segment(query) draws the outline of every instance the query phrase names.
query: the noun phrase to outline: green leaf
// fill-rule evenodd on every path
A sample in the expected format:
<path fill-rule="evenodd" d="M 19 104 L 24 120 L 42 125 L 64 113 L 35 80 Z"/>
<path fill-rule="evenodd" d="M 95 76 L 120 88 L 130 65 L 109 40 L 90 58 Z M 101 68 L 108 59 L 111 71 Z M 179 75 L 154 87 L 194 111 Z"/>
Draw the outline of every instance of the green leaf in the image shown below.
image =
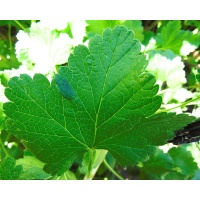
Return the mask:
<path fill-rule="evenodd" d="M 0 180 L 16 180 L 20 177 L 19 176 L 23 169 L 21 165 L 17 165 L 16 167 L 16 163 L 15 159 L 11 158 L 12 157 L 8 157 L 0 163 Z"/>
<path fill-rule="evenodd" d="M 140 39 L 138 40 L 143 41 L 144 37 L 143 33 L 143 29 L 142 22 L 139 20 L 124 20 L 126 21 L 120 20 L 88 20 L 86 21 L 88 25 L 86 28 L 87 33 L 88 31 L 88 36 L 89 38 L 94 36 L 96 34 L 102 34 L 102 33 L 104 30 L 105 29 L 109 27 L 109 28 L 113 28 L 117 25 L 122 25 L 126 26 L 129 30 L 133 31 L 135 35 L 135 38 Z"/>
<path fill-rule="evenodd" d="M 194 174 L 198 168 L 196 163 L 195 163 L 193 158 L 190 152 L 185 150 L 185 148 L 180 147 L 176 148 L 174 147 L 167 152 L 169 153 L 163 153 L 162 150 L 158 149 L 155 155 L 151 157 L 148 161 L 143 163 L 141 168 L 140 168 L 143 174 L 144 173 L 148 178 L 150 174 L 151 175 L 160 176 L 155 179 L 159 179 L 166 180 L 184 180 L 191 179 L 191 178 Z"/>
<path fill-rule="evenodd" d="M 9 149 L 6 145 L 6 149 L 10 157 L 12 157 L 16 159 L 23 156 L 23 149 L 17 144 L 13 142 L 11 147 Z"/>
<path fill-rule="evenodd" d="M 0 133 L 2 129 L 3 131 L 3 129 L 5 125 L 4 126 L 5 118 L 5 114 L 3 112 L 3 104 L 4 103 L 0 102 Z M 1 89 L 1 84 L 0 87 Z"/>
<path fill-rule="evenodd" d="M 171 172 L 167 173 L 166 175 L 164 175 L 162 179 L 165 180 L 187 180 L 188 178 L 188 176 L 182 174 L 177 172 Z"/>
<path fill-rule="evenodd" d="M 48 180 L 77 180 L 76 176 L 72 171 L 68 170 L 60 176 L 55 175 L 55 176 L 52 177 Z"/>
<path fill-rule="evenodd" d="M 196 74 L 196 78 L 199 83 L 200 83 L 200 68 L 198 68 L 197 71 L 199 73 Z"/>
<path fill-rule="evenodd" d="M 199 29 L 200 28 L 200 24 L 199 20 L 185 20 L 184 23 L 186 26 L 194 26 L 198 28 Z"/>
<path fill-rule="evenodd" d="M 44 172 L 42 168 L 43 168 L 44 164 L 45 163 L 43 163 L 34 157 L 32 156 L 24 156 L 24 158 L 21 158 L 16 161 L 17 164 L 23 166 L 23 172 L 20 174 L 19 179 L 24 180 L 42 180 L 47 179 L 51 176 L 50 175 Z"/>
<path fill-rule="evenodd" d="M 146 46 L 149 44 L 150 40 L 155 38 L 155 33 L 151 31 L 147 30 L 148 31 L 145 31 L 143 35 L 145 36 L 143 36 L 144 38 L 142 42 L 142 44 L 144 44 Z"/>
<path fill-rule="evenodd" d="M 198 169 L 195 173 L 195 174 L 192 179 L 193 180 L 200 180 L 200 169 Z"/>
<path fill-rule="evenodd" d="M 30 168 L 29 168 L 25 170 L 20 174 L 19 179 L 20 180 L 45 180 L 49 178 L 50 177 L 52 176 L 46 173 L 41 169 L 37 167 L 32 167 Z"/>
<path fill-rule="evenodd" d="M 163 153 L 163 151 L 159 149 L 157 149 L 156 154 L 152 157 L 146 162 L 144 162 L 142 168 L 140 169 L 146 173 L 148 173 L 153 174 L 161 176 L 163 174 L 167 172 L 172 171 L 173 165 L 173 161 L 171 157 L 167 153 Z"/>
<path fill-rule="evenodd" d="M 77 180 L 76 176 L 75 175 L 72 171 L 68 170 L 57 180 Z"/>
<path fill-rule="evenodd" d="M 156 96 L 158 89 L 154 76 L 144 71 L 146 67 L 147 63 L 145 56 L 140 54 L 140 43 L 134 38 L 134 34 L 123 26 L 117 26 L 112 30 L 109 28 L 104 31 L 103 36 L 97 35 L 91 38 L 88 48 L 82 45 L 80 45 L 74 49 L 74 53 L 70 55 L 68 62 L 69 67 L 60 67 L 59 72 L 54 80 L 50 83 L 44 75 L 39 74 L 35 74 L 33 78 L 25 74 L 20 75 L 20 77 L 13 77 L 9 82 L 5 92 L 6 96 L 11 101 L 4 104 L 4 109 L 8 119 L 6 123 L 8 131 L 23 141 L 27 148 L 29 148 L 36 157 L 46 164 L 44 168 L 48 173 L 55 174 L 63 174 L 71 165 L 77 157 L 95 149 L 103 149 L 107 150 L 123 165 L 133 165 L 146 160 L 155 153 L 156 145 L 163 145 L 168 140 L 174 137 L 173 131 L 177 130 L 189 123 L 193 122 L 196 118 L 181 114 L 176 116 L 175 113 L 162 113 L 155 115 L 154 114 L 160 106 L 162 100 L 160 96 Z M 61 95 L 58 89 L 62 92 L 67 85 L 67 92 L 70 87 L 70 92 Z M 72 90 L 74 95 L 70 96 Z"/>
<path fill-rule="evenodd" d="M 182 50 L 183 54 L 186 55 L 187 55 L 192 51 L 197 48 L 200 43 L 200 39 L 198 35 L 193 35 L 192 32 L 188 31 L 181 30 L 181 22 L 177 20 L 175 20 L 167 23 L 167 25 L 162 28 L 160 33 L 158 33 L 156 37 L 157 45 L 163 49 L 164 50 L 170 49 L 171 50 L 175 52 L 173 53 L 179 54 L 181 53 L 181 49 L 184 44 L 186 41 L 194 45 L 189 51 Z"/>
<path fill-rule="evenodd" d="M 86 28 L 87 34 L 89 38 L 94 36 L 96 34 L 102 34 L 105 28 L 106 29 L 107 27 L 111 28 L 114 28 L 114 26 L 119 25 L 120 21 L 118 20 L 88 20 L 85 22 L 89 25 Z"/>
<path fill-rule="evenodd" d="M 142 42 L 144 38 L 143 32 L 143 29 L 142 22 L 139 20 L 127 20 L 123 22 L 122 25 L 126 26 L 128 29 L 133 31 L 135 35 L 136 36 L 134 37 L 138 39 Z"/>
<path fill-rule="evenodd" d="M 22 27 L 20 25 L 19 27 L 19 23 L 25 27 L 26 28 L 30 26 L 31 22 L 31 20 L 0 20 L 0 26 L 3 26 L 10 25 L 17 28 L 18 29 Z"/>
<path fill-rule="evenodd" d="M 172 148 L 168 151 L 169 154 L 172 158 L 174 163 L 174 167 L 180 169 L 178 170 L 182 175 L 193 176 L 196 171 L 198 168 L 197 164 L 198 163 L 194 162 L 194 158 L 192 157 L 191 153 L 184 148 L 183 147 L 175 148 L 176 147 Z"/>
<path fill-rule="evenodd" d="M 192 70 L 187 77 L 187 83 L 189 87 L 192 86 L 194 86 L 196 83 L 196 76 L 194 72 Z M 199 79 L 200 81 L 200 76 Z"/>
<path fill-rule="evenodd" d="M 7 40 L 0 40 L 0 70 L 2 70 L 14 68 L 18 68 L 20 64 L 17 59 L 15 53 L 14 49 L 10 49 L 9 45 L 9 41 Z M 13 46 L 16 44 L 12 43 Z"/>

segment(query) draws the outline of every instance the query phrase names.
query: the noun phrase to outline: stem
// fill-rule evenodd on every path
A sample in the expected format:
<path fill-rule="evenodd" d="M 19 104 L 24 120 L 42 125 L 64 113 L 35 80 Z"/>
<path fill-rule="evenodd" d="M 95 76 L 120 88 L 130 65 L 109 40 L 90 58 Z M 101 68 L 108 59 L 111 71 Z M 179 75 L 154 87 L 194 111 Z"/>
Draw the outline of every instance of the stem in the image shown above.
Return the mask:
<path fill-rule="evenodd" d="M 87 177 L 87 179 L 92 179 L 93 178 L 92 171 L 92 167 L 93 157 L 95 156 L 94 153 L 95 155 L 95 150 L 90 150 L 90 159 L 88 165 L 88 170 L 86 175 L 85 178 Z"/>
<path fill-rule="evenodd" d="M 159 110 L 161 111 L 156 112 L 156 114 L 163 112 L 167 112 L 174 109 L 181 107 L 183 107 L 192 102 L 194 102 L 200 99 L 200 97 L 197 97 L 197 98 L 189 100 L 189 101 L 184 102 L 179 105 L 169 109 Z"/>
<path fill-rule="evenodd" d="M 12 44 L 11 31 L 11 26 L 12 25 L 8 24 L 8 37 L 9 41 L 10 51 L 11 51 L 13 47 L 12 48 Z"/>
<path fill-rule="evenodd" d="M 124 180 L 123 177 L 122 177 L 109 165 L 105 159 L 103 160 L 105 161 L 103 161 L 105 165 L 117 178 L 121 180 Z"/>
<path fill-rule="evenodd" d="M 148 30 L 151 30 L 156 27 L 159 21 L 160 20 L 157 20 L 155 21 L 151 24 L 150 25 L 148 28 Z"/>
<path fill-rule="evenodd" d="M 69 180 L 68 179 L 65 173 L 64 172 L 64 176 L 65 180 Z"/>
<path fill-rule="evenodd" d="M 8 133 L 7 137 L 6 137 L 5 141 L 9 141 L 10 137 L 11 137 L 11 133 Z"/>
<path fill-rule="evenodd" d="M 14 20 L 17 25 L 24 31 L 26 31 L 25 27 L 17 20 Z"/>
<path fill-rule="evenodd" d="M 4 148 L 4 143 L 3 145 L 1 138 L 0 141 L 0 145 L 2 149 L 6 156 L 9 156 L 9 154 L 5 147 Z"/>
<path fill-rule="evenodd" d="M 88 171 L 83 180 L 89 180 L 93 179 L 99 167 L 105 158 L 106 154 L 107 154 L 107 150 L 100 150 L 94 149 L 96 150 L 91 150 L 90 155 L 90 163 L 88 163 Z"/>
<path fill-rule="evenodd" d="M 92 180 L 96 173 L 98 169 L 98 166 L 96 169 L 92 169 L 92 167 L 95 157 L 94 159 L 95 155 L 95 150 L 91 150 L 90 153 L 90 160 L 88 164 L 88 170 L 83 180 Z"/>

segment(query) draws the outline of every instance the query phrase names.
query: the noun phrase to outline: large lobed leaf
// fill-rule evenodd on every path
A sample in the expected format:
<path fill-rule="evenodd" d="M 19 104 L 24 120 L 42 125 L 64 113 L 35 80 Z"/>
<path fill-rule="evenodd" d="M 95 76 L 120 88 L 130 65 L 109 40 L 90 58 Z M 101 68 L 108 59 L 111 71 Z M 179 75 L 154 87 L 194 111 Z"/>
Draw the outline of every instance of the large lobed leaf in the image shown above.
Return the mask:
<path fill-rule="evenodd" d="M 8 117 L 7 123 L 8 131 L 12 133 L 22 141 L 42 162 L 46 163 L 44 168 L 48 173 L 55 174 L 61 174 L 69 168 L 75 158 L 93 149 L 107 149 L 122 165 L 132 165 L 146 160 L 155 153 L 155 146 L 163 144 L 174 136 L 173 131 L 181 128 L 190 122 L 194 121 L 194 117 L 190 117 L 186 115 L 176 115 L 173 113 L 164 113 L 153 115 L 161 105 L 161 97 L 156 95 L 158 87 L 155 83 L 155 77 L 149 73 L 144 72 L 147 62 L 144 55 L 140 55 L 140 44 L 134 37 L 133 33 L 122 26 L 117 26 L 112 30 L 109 28 L 104 31 L 103 36 L 97 35 L 91 38 L 88 48 L 81 45 L 75 48 L 74 53 L 70 55 L 68 62 L 69 67 L 61 67 L 54 80 L 50 83 L 44 75 L 37 74 L 32 78 L 24 73 L 18 77 L 13 77 L 9 82 L 5 93 L 10 102 L 4 103 L 4 108 L 5 112 Z"/>

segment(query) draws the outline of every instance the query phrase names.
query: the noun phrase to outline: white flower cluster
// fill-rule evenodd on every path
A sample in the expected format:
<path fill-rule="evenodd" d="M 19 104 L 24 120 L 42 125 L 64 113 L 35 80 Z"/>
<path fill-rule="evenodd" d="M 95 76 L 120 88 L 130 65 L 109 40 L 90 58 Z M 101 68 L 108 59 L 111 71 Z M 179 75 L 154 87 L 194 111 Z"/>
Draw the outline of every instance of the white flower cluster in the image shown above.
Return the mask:
<path fill-rule="evenodd" d="M 146 69 L 155 75 L 157 80 L 157 84 L 160 84 L 160 89 L 165 81 L 168 88 L 167 90 L 161 91 L 163 94 L 163 104 L 167 104 L 170 100 L 175 99 L 180 102 L 184 102 L 187 98 L 191 98 L 192 97 L 192 93 L 186 89 L 181 87 L 186 81 L 184 68 L 184 64 L 181 60 L 181 56 L 176 56 L 172 51 L 168 50 L 164 52 L 158 52 L 150 56 L 149 63 Z"/>
<path fill-rule="evenodd" d="M 57 21 L 41 21 L 36 23 L 32 23 L 30 29 L 26 32 L 21 30 L 17 35 L 18 42 L 16 44 L 16 54 L 19 61 L 29 69 L 32 68 L 33 71 L 37 73 L 49 74 L 52 70 L 55 71 L 55 66 L 58 65 L 64 64 L 66 63 L 71 52 L 73 47 L 79 44 L 83 43 L 83 39 L 85 35 L 85 29 L 86 25 L 85 21 L 72 21 L 72 22 L 65 20 L 60 23 Z M 72 33 L 72 38 L 64 31 L 67 27 L 69 25 Z"/>

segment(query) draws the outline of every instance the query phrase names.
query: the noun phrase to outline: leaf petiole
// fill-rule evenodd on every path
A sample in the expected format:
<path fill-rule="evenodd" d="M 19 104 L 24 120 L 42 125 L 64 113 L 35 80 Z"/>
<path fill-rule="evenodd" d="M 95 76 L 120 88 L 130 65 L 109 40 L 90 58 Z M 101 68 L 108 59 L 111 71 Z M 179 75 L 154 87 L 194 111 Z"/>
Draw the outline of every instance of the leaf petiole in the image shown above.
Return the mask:
<path fill-rule="evenodd" d="M 90 163 L 88 163 L 88 171 L 84 178 L 84 180 L 89 180 L 93 179 L 99 167 L 105 158 L 106 154 L 107 154 L 107 150 L 97 149 L 99 150 L 96 149 L 92 150 L 91 149 L 90 156 Z"/>
<path fill-rule="evenodd" d="M 194 102 L 200 99 L 200 96 L 194 99 L 192 99 L 188 101 L 184 102 L 179 105 L 172 108 L 160 110 L 157 111 L 156 114 L 163 112 L 168 112 L 172 110 L 180 107 L 180 108 L 185 106 L 192 102 Z"/>
<path fill-rule="evenodd" d="M 26 31 L 25 27 L 17 20 L 14 20 L 17 25 L 24 31 Z"/>
<path fill-rule="evenodd" d="M 104 160 L 103 162 L 108 169 L 120 180 L 124 180 L 123 177 L 122 177 L 109 165 L 105 159 Z"/>
<path fill-rule="evenodd" d="M 0 141 L 0 145 L 2 149 L 6 156 L 9 156 L 9 154 L 5 147 L 4 148 L 4 143 L 3 145 L 1 138 Z"/>
<path fill-rule="evenodd" d="M 11 51 L 13 47 L 12 44 L 11 31 L 11 26 L 12 25 L 8 24 L 8 31 L 9 45 L 10 51 Z"/>

